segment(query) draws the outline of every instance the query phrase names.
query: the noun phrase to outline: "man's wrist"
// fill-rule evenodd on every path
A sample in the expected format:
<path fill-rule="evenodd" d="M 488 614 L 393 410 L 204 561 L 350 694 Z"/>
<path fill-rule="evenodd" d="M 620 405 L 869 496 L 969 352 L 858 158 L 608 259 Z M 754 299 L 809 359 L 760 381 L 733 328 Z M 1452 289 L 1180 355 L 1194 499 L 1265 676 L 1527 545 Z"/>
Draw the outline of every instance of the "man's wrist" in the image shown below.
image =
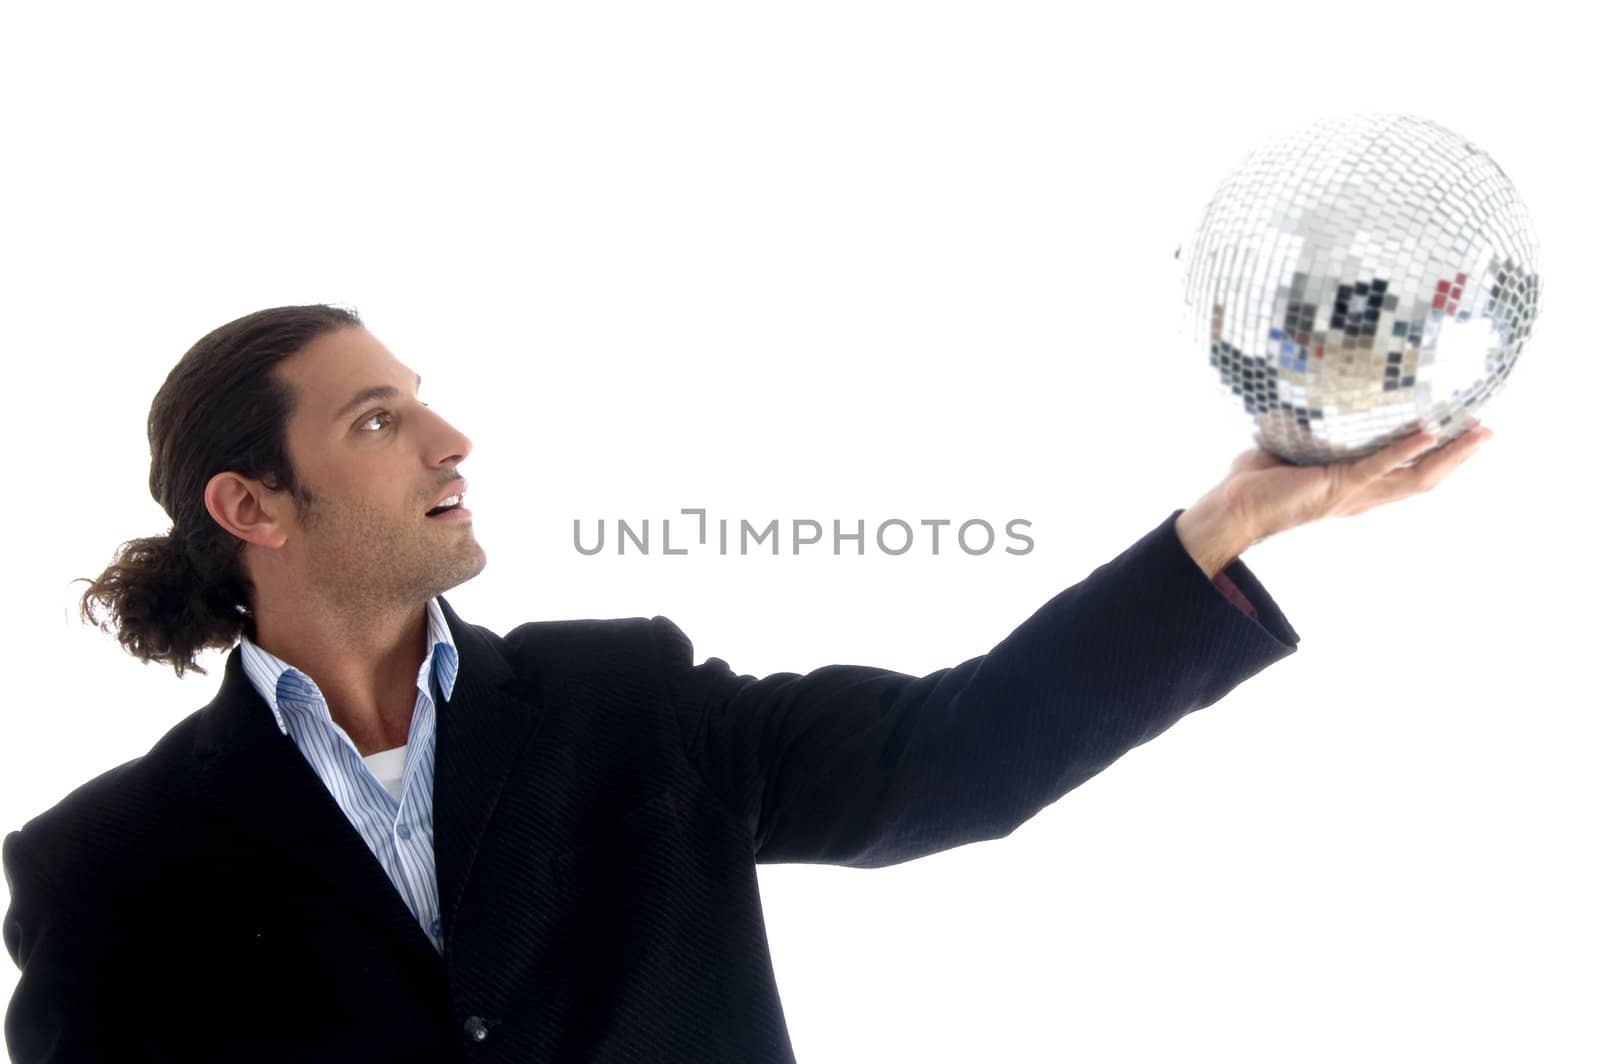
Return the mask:
<path fill-rule="evenodd" d="M 1212 492 L 1178 515 L 1175 527 L 1180 542 L 1208 579 L 1212 579 L 1254 542 L 1239 520 L 1228 511 L 1225 502 L 1217 492 Z"/>

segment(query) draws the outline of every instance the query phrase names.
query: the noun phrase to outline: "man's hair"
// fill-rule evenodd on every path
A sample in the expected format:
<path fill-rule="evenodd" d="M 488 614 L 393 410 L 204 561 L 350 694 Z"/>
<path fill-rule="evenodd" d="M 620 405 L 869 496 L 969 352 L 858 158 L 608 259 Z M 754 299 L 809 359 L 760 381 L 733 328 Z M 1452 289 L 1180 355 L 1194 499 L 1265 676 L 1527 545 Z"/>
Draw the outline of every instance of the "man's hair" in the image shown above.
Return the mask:
<path fill-rule="evenodd" d="M 107 607 L 121 647 L 142 661 L 170 664 L 180 679 L 187 668 L 205 675 L 195 658 L 202 649 L 230 650 L 241 634 L 256 638 L 248 581 L 241 557 L 245 542 L 221 527 L 205 508 L 204 491 L 212 476 L 225 471 L 260 480 L 272 490 L 288 490 L 299 516 L 309 508 L 312 498 L 296 481 L 287 450 L 287 425 L 296 401 L 291 388 L 271 370 L 324 333 L 364 324 L 353 309 L 316 303 L 259 310 L 221 326 L 198 340 L 172 369 L 150 405 L 147 432 L 151 453 L 149 490 L 174 523 L 169 534 L 126 541 L 115 552 L 113 562 L 91 584 L 80 600 L 81 619 L 108 631 L 92 611 L 95 600 Z"/>

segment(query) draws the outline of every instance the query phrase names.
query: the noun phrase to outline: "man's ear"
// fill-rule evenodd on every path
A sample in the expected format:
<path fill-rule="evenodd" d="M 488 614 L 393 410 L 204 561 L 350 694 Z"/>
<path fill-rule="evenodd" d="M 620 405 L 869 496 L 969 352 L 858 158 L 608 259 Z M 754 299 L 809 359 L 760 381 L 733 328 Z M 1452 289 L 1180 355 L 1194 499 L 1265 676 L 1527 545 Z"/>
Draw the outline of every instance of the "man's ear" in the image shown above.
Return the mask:
<path fill-rule="evenodd" d="M 293 506 L 287 492 L 269 492 L 259 480 L 243 477 L 230 471 L 215 474 L 208 482 L 204 494 L 204 503 L 212 518 L 224 529 L 239 539 L 265 547 L 279 548 L 287 541 L 288 534 L 278 518 Z"/>

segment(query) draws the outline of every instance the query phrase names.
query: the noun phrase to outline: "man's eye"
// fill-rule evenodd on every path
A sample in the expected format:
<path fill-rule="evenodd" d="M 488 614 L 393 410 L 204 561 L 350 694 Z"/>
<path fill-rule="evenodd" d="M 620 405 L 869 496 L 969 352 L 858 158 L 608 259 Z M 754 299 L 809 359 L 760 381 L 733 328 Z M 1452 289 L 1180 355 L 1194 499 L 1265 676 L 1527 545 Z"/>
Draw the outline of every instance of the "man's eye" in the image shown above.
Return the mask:
<path fill-rule="evenodd" d="M 362 421 L 358 423 L 358 427 L 370 424 L 374 419 L 383 418 L 388 422 L 392 421 L 392 415 L 386 411 L 377 411 L 370 415 Z M 425 401 L 419 404 L 425 407 L 430 406 Z"/>

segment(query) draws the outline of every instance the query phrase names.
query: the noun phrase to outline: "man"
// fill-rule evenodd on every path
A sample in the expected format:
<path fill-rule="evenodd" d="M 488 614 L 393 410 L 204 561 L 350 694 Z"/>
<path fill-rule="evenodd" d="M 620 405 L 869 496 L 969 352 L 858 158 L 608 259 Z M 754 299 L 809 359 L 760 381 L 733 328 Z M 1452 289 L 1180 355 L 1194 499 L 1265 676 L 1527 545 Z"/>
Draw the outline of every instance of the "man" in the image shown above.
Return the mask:
<path fill-rule="evenodd" d="M 1356 462 L 1302 469 L 1247 451 L 1216 488 L 1036 612 L 988 653 L 923 677 L 853 666 L 741 678 L 717 657 L 695 667 L 689 639 L 667 618 L 526 623 L 503 637 L 462 620 L 441 596 L 485 567 L 464 502 L 469 441 L 418 397 L 419 380 L 346 310 L 316 305 L 260 311 L 208 333 L 174 367 L 150 409 L 151 492 L 174 520 L 171 535 L 131 541 L 83 597 L 108 607 L 126 650 L 184 673 L 204 648 L 231 649 L 218 695 L 137 759 L 94 779 L 5 839 L 3 863 L 12 894 L 3 938 L 22 975 L 5 1020 L 14 1061 L 792 1061 L 761 919 L 755 864 L 800 861 L 878 867 L 1008 833 L 1083 780 L 1294 649 L 1299 637 L 1237 555 L 1261 538 L 1329 515 L 1350 514 L 1433 487 L 1488 433 L 1478 429 L 1410 466 L 1434 441 L 1420 435 Z"/>

